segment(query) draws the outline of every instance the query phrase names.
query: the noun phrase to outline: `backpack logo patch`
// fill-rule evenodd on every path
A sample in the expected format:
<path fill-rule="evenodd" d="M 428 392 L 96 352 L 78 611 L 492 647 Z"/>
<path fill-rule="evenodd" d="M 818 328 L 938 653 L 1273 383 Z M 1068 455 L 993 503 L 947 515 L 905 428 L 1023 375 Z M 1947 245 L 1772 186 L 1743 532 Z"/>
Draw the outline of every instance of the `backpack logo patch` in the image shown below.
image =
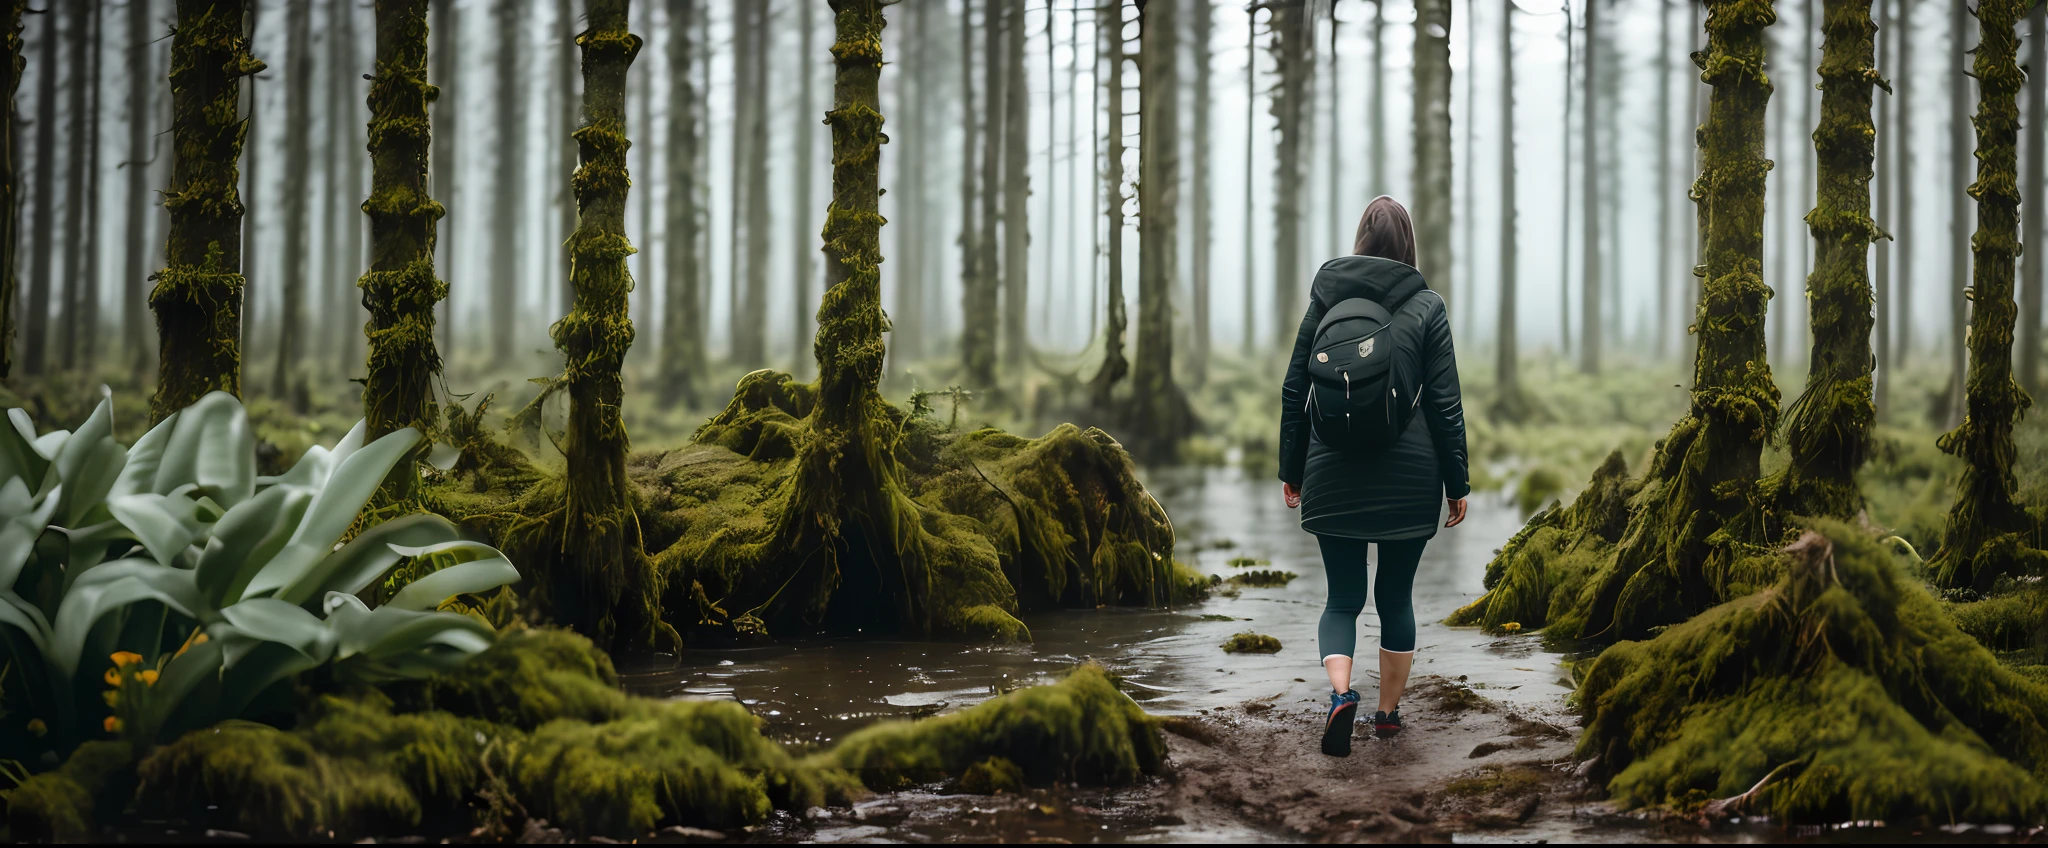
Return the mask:
<path fill-rule="evenodd" d="M 1374 352 L 1376 337 L 1369 337 L 1360 343 L 1358 347 L 1358 354 L 1361 359 L 1369 357 Z"/>

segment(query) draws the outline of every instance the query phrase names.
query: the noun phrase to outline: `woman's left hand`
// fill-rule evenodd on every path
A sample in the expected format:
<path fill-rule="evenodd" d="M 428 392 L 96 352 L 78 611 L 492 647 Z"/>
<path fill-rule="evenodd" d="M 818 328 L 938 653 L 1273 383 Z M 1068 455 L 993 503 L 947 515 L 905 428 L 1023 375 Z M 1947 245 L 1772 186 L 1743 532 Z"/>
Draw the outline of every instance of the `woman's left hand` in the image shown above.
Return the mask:
<path fill-rule="evenodd" d="M 1467 502 L 1465 498 L 1447 499 L 1448 507 L 1448 516 L 1445 526 L 1447 528 L 1456 526 L 1465 520 L 1467 513 Z"/>
<path fill-rule="evenodd" d="M 1291 509 L 1300 507 L 1301 502 L 1301 493 L 1299 488 L 1295 484 L 1283 482 L 1283 500 L 1286 506 Z"/>

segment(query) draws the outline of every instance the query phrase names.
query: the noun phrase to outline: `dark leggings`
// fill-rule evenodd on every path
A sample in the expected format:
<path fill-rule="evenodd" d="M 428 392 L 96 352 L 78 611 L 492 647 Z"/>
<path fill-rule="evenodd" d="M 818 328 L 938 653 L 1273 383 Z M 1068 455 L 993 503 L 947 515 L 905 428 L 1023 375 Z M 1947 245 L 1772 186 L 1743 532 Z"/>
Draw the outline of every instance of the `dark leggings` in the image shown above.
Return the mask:
<path fill-rule="evenodd" d="M 1367 600 L 1370 572 L 1368 545 L 1377 545 L 1380 554 L 1376 581 L 1370 584 L 1381 623 L 1381 647 L 1387 651 L 1408 652 L 1415 650 L 1416 624 L 1411 598 L 1414 579 L 1427 539 L 1375 541 L 1318 535 L 1328 581 L 1328 600 L 1317 630 L 1320 657 L 1354 656 L 1356 645 L 1356 621 Z"/>

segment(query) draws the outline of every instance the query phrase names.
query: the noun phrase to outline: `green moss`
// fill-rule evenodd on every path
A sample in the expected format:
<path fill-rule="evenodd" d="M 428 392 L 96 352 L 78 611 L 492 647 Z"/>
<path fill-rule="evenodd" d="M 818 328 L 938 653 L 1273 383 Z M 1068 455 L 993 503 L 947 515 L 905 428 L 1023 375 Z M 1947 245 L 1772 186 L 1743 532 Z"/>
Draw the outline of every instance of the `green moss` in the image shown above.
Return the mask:
<path fill-rule="evenodd" d="M 1503 632 L 1503 625 L 1516 622 L 1524 630 L 1553 627 L 1547 638 L 1559 642 L 1579 638 L 1592 598 L 1587 596 L 1588 579 L 1611 566 L 1615 546 L 1627 528 L 1630 501 L 1642 492 L 1643 481 L 1629 477 L 1626 461 L 1616 450 L 1599 466 L 1586 487 L 1569 506 L 1554 506 L 1531 519 L 1489 562 L 1483 584 L 1489 592 L 1445 619 L 1453 626 L 1479 626 L 1491 632 Z"/>
<path fill-rule="evenodd" d="M 34 775 L 18 786 L 0 794 L 5 801 L 10 839 L 17 841 L 86 842 L 95 837 L 97 828 L 122 810 L 134 785 L 134 753 L 126 742 L 99 740 L 81 744 L 59 769 Z"/>
<path fill-rule="evenodd" d="M 1249 632 L 1236 633 L 1220 646 L 1226 653 L 1253 653 L 1270 654 L 1279 652 L 1282 648 L 1282 642 L 1273 636 Z"/>
<path fill-rule="evenodd" d="M 1488 770 L 1476 775 L 1451 781 L 1444 786 L 1443 793 L 1454 797 L 1467 798 L 1507 795 L 1523 795 L 1542 790 L 1549 782 L 1544 773 L 1526 768 L 1510 768 L 1499 770 Z"/>
<path fill-rule="evenodd" d="M 1299 576 L 1296 573 L 1276 570 L 1253 570 L 1232 575 L 1225 582 L 1233 585 L 1249 587 L 1284 587 Z"/>
<path fill-rule="evenodd" d="M 914 722 L 884 722 L 855 732 L 819 758 L 822 763 L 845 770 L 873 790 L 889 790 L 960 774 L 995 757 L 1008 760 L 1031 786 L 1060 781 L 1089 785 L 1123 785 L 1163 771 L 1166 750 L 1156 722 L 1119 690 L 1100 667 L 1085 664 L 1059 683 L 1018 690 L 958 712 Z"/>
<path fill-rule="evenodd" d="M 1269 561 L 1246 556 L 1233 557 L 1226 564 L 1233 568 L 1249 568 L 1267 565 Z"/>
<path fill-rule="evenodd" d="M 1021 768 L 1007 758 L 997 756 L 985 759 L 969 767 L 958 781 L 958 788 L 963 792 L 989 795 L 1003 793 L 1017 793 L 1025 788 L 1024 776 Z"/>
<path fill-rule="evenodd" d="M 2009 592 L 1982 600 L 1960 603 L 1944 603 L 1943 607 L 1958 628 L 1992 651 L 2018 651 L 2038 646 L 2048 627 L 2048 594 L 2036 588 Z"/>
<path fill-rule="evenodd" d="M 315 748 L 306 738 L 265 725 L 237 721 L 190 733 L 150 755 L 140 766 L 141 785 L 138 794 L 145 815 L 208 818 L 207 824 L 267 838 L 289 839 L 382 832 L 408 827 L 419 822 L 422 807 L 395 773 L 377 769 L 362 760 L 332 756 Z"/>
<path fill-rule="evenodd" d="M 518 629 L 502 634 L 492 647 L 474 656 L 462 668 L 423 680 L 391 684 L 387 689 L 399 709 L 409 712 L 442 711 L 458 716 L 529 730 L 559 718 L 599 723 L 625 713 L 628 699 L 620 690 L 611 660 L 585 637 L 560 629 Z"/>
<path fill-rule="evenodd" d="M 1767 589 L 1716 607 L 1645 642 L 1617 642 L 1590 664 L 1577 695 L 1586 720 L 1579 755 L 1593 759 L 1592 776 L 1625 804 L 1677 804 L 1701 794 L 1723 798 L 1746 791 L 1779 767 L 1792 764 L 1757 793 L 1752 809 L 1791 822 L 1907 818 L 1984 821 L 2033 820 L 2048 804 L 2041 777 L 2048 772 L 2048 689 L 2014 674 L 1950 621 L 1936 602 L 1875 539 L 1846 525 L 1824 522 L 1787 551 L 1785 575 Z"/>
<path fill-rule="evenodd" d="M 1524 475 L 1517 484 L 1513 498 L 1524 517 L 1532 515 L 1563 490 L 1565 484 L 1562 473 L 1548 466 L 1541 466 Z"/>

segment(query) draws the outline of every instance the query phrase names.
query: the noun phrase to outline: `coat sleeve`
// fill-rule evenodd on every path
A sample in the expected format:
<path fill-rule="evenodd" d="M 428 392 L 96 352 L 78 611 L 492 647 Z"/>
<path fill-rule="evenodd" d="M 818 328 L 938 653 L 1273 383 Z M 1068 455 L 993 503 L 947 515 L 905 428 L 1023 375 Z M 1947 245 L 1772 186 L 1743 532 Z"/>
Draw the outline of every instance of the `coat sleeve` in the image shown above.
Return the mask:
<path fill-rule="evenodd" d="M 1460 384 L 1447 308 L 1440 307 L 1431 311 L 1426 325 L 1423 394 L 1423 413 L 1429 427 L 1437 456 L 1437 463 L 1445 497 L 1451 499 L 1463 498 L 1470 493 L 1467 443 Z"/>
<path fill-rule="evenodd" d="M 1308 358 L 1314 335 L 1323 315 L 1324 308 L 1312 298 L 1298 331 L 1297 337 L 1282 386 L 1279 444 L 1279 477 L 1284 482 L 1299 486 L 1303 482 L 1310 438 L 1310 427 L 1305 405 L 1309 389 Z"/>

